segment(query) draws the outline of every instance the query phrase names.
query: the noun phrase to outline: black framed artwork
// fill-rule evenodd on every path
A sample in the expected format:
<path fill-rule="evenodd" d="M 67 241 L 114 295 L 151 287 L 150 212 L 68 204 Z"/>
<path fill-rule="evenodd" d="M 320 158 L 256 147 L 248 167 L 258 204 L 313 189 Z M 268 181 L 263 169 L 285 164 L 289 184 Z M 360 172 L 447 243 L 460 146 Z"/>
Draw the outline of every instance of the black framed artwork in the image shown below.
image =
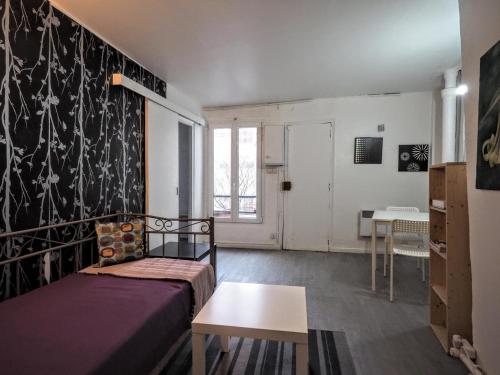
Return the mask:
<path fill-rule="evenodd" d="M 500 190 L 500 40 L 480 58 L 480 64 L 479 95 L 478 120 L 477 157 L 476 172 L 476 188 L 480 189 L 495 190 Z"/>
<path fill-rule="evenodd" d="M 379 137 L 356 137 L 354 147 L 354 164 L 382 164 L 382 160 L 383 138 Z"/>
<path fill-rule="evenodd" d="M 398 164 L 398 171 L 403 172 L 423 172 L 428 171 L 429 149 L 429 144 L 414 144 L 412 145 L 399 145 Z"/>

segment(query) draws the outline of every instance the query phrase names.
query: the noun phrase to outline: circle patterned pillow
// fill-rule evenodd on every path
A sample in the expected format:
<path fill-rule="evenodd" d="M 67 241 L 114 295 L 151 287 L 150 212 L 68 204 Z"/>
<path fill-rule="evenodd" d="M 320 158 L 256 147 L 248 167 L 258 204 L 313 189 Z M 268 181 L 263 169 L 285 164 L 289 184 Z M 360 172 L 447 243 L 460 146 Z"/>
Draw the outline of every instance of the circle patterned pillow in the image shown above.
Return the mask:
<path fill-rule="evenodd" d="M 144 245 L 143 241 L 144 235 L 144 222 L 138 219 L 128 222 L 96 223 L 96 230 L 99 253 L 99 266 L 103 267 L 128 261 L 140 259 L 144 256 Z"/>

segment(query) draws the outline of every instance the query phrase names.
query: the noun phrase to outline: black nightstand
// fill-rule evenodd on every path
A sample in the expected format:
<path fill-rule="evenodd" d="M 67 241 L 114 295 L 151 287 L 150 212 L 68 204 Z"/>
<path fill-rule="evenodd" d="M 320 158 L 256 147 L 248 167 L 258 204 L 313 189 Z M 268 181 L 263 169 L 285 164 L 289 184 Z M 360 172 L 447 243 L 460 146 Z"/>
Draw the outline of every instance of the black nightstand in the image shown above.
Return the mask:
<path fill-rule="evenodd" d="M 196 243 L 186 242 L 180 241 L 182 242 L 169 242 L 165 243 L 165 247 L 161 245 L 149 251 L 149 257 L 158 257 L 179 259 L 188 260 L 200 261 L 206 257 L 210 255 L 210 247 L 209 243 Z"/>

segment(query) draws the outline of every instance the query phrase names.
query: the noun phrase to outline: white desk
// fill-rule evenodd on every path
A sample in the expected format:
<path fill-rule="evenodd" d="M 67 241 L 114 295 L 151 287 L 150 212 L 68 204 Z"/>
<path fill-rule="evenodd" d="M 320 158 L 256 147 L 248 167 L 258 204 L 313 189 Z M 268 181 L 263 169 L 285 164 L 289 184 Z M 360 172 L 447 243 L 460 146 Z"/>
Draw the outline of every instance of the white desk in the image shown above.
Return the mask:
<path fill-rule="evenodd" d="M 416 212 L 396 211 L 376 210 L 373 215 L 372 220 L 372 236 L 371 240 L 372 260 L 372 290 L 375 291 L 376 289 L 376 253 L 377 247 L 376 238 L 377 230 L 376 232 L 377 225 L 385 225 L 387 229 L 387 227 L 391 226 L 393 220 L 425 221 L 429 221 L 429 212 Z"/>
<path fill-rule="evenodd" d="M 221 348 L 224 353 L 229 350 L 229 336 L 259 338 L 257 339 L 291 342 L 296 343 L 296 373 L 302 375 L 308 374 L 308 331 L 305 287 L 223 282 L 216 290 L 212 296 L 192 322 L 193 364 L 193 375 L 204 375 L 206 367 L 205 346 L 205 334 L 212 334 L 220 337 Z"/>

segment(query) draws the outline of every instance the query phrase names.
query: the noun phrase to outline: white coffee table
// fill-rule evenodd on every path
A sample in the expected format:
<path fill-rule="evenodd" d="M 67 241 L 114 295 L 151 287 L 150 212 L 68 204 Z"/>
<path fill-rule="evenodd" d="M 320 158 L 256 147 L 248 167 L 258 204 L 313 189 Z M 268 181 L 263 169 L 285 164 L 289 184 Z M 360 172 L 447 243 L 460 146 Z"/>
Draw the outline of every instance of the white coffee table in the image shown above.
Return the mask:
<path fill-rule="evenodd" d="M 306 302 L 305 287 L 289 286 L 223 282 L 192 322 L 193 368 L 193 375 L 205 375 L 206 369 L 205 346 L 205 334 L 219 335 L 222 352 L 229 352 L 229 336 L 250 337 L 258 339 L 291 342 L 296 343 L 296 368 L 297 374 L 308 374 L 308 332 Z"/>

